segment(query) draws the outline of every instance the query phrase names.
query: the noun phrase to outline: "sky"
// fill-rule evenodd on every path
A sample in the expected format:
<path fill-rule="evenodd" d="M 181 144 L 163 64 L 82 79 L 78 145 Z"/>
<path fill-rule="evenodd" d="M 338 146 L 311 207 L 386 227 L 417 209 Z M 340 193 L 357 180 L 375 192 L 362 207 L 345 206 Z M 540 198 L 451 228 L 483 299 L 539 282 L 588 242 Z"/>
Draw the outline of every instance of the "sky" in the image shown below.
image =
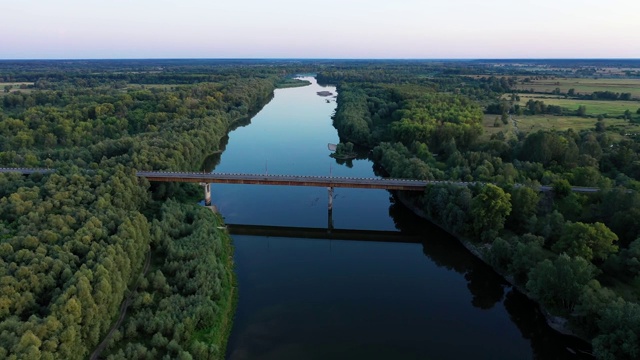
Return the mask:
<path fill-rule="evenodd" d="M 439 58 L 640 58 L 640 0 L 393 0 L 179 0 L 0 0 L 0 59 L 83 59 L 106 58 Z"/>

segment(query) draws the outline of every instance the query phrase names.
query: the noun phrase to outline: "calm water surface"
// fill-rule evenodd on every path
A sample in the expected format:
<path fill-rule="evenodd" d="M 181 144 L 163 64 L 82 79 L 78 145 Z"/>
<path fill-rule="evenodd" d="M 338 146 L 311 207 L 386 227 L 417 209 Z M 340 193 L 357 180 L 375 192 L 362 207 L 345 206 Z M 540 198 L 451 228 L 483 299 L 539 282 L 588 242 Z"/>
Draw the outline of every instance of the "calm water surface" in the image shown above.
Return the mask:
<path fill-rule="evenodd" d="M 513 290 L 487 267 L 472 256 L 452 238 L 429 223 L 419 219 L 394 201 L 390 193 L 382 190 L 336 189 L 334 195 L 333 225 L 339 229 L 390 230 L 419 235 L 420 243 L 404 243 L 328 240 L 233 235 L 239 290 L 239 302 L 227 351 L 228 359 L 576 359 L 567 349 L 579 346 L 549 330 L 533 304 Z M 336 92 L 334 87 L 321 87 L 311 78 L 312 83 L 309 87 L 276 90 L 274 99 L 252 119 L 249 126 L 239 128 L 229 134 L 228 144 L 219 159 L 210 159 L 217 172 L 227 172 L 374 177 L 373 163 L 368 160 L 357 160 L 341 165 L 329 156 L 327 143 L 339 143 L 330 118 L 336 107 L 335 98 L 317 96 L 318 91 Z M 240 224 L 326 228 L 328 224 L 327 190 L 323 188 L 227 185 L 213 185 L 213 200 L 229 224 Z"/>

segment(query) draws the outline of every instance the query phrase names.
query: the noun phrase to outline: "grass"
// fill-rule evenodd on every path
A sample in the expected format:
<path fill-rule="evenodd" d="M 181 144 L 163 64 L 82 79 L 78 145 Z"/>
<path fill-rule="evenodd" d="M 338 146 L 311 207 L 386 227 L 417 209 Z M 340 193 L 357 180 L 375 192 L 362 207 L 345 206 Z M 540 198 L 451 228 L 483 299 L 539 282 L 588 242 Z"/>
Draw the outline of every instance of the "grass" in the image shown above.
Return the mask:
<path fill-rule="evenodd" d="M 4 90 L 5 86 L 11 86 L 11 88 L 9 92 L 14 92 L 19 91 L 23 93 L 28 93 L 34 90 L 33 89 L 33 88 L 24 89 L 20 89 L 20 86 L 24 85 L 27 86 L 32 86 L 35 84 L 32 82 L 0 82 L 0 96 L 2 96 L 5 94 Z"/>
<path fill-rule="evenodd" d="M 552 130 L 565 131 L 569 129 L 573 129 L 577 132 L 584 130 L 595 130 L 596 119 L 573 116 L 534 115 L 530 116 L 514 116 L 518 131 L 526 134 L 540 130 Z M 640 124 L 631 123 L 622 119 L 604 119 L 606 130 L 616 141 L 626 137 L 640 134 Z M 485 131 L 484 136 L 487 140 L 491 135 L 502 131 L 506 138 L 514 137 L 516 133 L 516 129 L 511 121 L 508 125 L 504 125 L 499 120 L 500 127 L 493 126 L 496 115 L 485 115 L 483 121 L 483 126 Z"/>
<path fill-rule="evenodd" d="M 528 83 L 518 83 L 517 90 L 528 90 L 532 89 L 536 92 L 551 93 L 558 87 L 562 93 L 566 93 L 569 89 L 573 88 L 579 94 L 590 94 L 596 91 L 608 91 L 620 93 L 631 93 L 632 98 L 640 99 L 640 79 L 603 79 L 581 78 L 556 78 L 552 79 L 547 79 L 533 80 Z"/>
<path fill-rule="evenodd" d="M 557 105 L 572 110 L 576 110 L 579 106 L 584 105 L 586 108 L 586 114 L 589 115 L 596 116 L 600 114 L 605 114 L 610 117 L 622 116 L 626 110 L 630 110 L 634 115 L 640 107 L 640 101 L 618 101 L 596 100 L 588 100 L 566 99 L 562 96 L 533 94 L 519 94 L 520 98 L 519 105 L 524 106 L 530 99 L 543 101 L 547 105 Z"/>
<path fill-rule="evenodd" d="M 595 130 L 596 119 L 590 118 L 585 118 L 574 116 L 563 116 L 541 115 L 536 115 L 532 116 L 519 116 L 515 118 L 519 131 L 526 133 L 534 132 L 540 130 L 555 130 L 564 131 L 569 129 L 573 129 L 577 132 L 584 130 Z M 611 121 L 615 121 L 613 120 L 607 120 L 607 124 Z"/>
<path fill-rule="evenodd" d="M 500 132 L 503 132 L 507 138 L 515 136 L 515 129 L 511 120 L 507 125 L 503 124 L 501 120 L 499 115 L 485 114 L 482 123 L 484 130 L 483 138 L 486 140 L 490 139 L 491 136 Z M 495 127 L 494 124 L 496 117 L 498 118 L 499 127 Z"/>
<path fill-rule="evenodd" d="M 34 85 L 34 83 L 32 82 L 0 82 L 0 87 L 3 87 L 9 85 L 13 87 L 19 87 L 20 85 L 24 85 L 28 86 L 30 85 Z"/>

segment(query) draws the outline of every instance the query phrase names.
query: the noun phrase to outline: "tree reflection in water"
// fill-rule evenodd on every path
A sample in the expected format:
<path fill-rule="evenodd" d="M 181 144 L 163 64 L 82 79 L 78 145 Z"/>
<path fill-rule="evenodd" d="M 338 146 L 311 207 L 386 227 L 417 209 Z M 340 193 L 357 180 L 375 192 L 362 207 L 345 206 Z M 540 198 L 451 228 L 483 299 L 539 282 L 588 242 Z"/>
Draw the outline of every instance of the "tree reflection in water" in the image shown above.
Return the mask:
<path fill-rule="evenodd" d="M 398 230 L 409 235 L 419 235 L 424 236 L 423 247 L 423 253 L 437 265 L 456 272 L 463 275 L 467 282 L 467 287 L 472 295 L 472 306 L 488 311 L 497 305 L 502 305 L 509 314 L 511 319 L 518 328 L 524 338 L 530 340 L 535 359 L 545 360 L 566 359 L 592 359 L 590 344 L 578 339 L 560 334 L 549 327 L 537 304 L 513 288 L 499 275 L 465 248 L 454 237 L 435 225 L 417 216 L 398 201 L 394 194 L 390 199 L 391 204 L 389 212 Z"/>

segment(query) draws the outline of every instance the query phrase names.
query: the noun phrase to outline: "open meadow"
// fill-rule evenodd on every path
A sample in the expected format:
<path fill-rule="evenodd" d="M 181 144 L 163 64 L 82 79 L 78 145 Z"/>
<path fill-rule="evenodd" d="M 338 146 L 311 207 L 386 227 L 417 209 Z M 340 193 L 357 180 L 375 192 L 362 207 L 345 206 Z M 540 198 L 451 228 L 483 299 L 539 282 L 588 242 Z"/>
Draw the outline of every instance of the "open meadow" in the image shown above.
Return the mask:
<path fill-rule="evenodd" d="M 499 127 L 494 126 L 496 115 L 492 115 L 486 114 L 483 120 L 483 126 L 485 130 L 485 137 L 489 138 L 491 135 L 502 131 L 506 138 L 514 137 L 518 131 L 526 134 L 542 130 L 553 130 L 564 131 L 571 129 L 577 132 L 585 130 L 594 130 L 597 120 L 593 118 L 587 118 L 572 116 L 536 115 L 513 116 L 506 126 L 499 121 Z M 640 133 L 640 124 L 631 123 L 622 119 L 614 119 L 608 118 L 604 120 L 606 130 L 614 139 L 619 140 L 625 137 L 634 136 Z"/>
<path fill-rule="evenodd" d="M 7 93 L 10 92 L 20 91 L 23 92 L 31 92 L 32 90 L 31 88 L 27 88 L 28 86 L 32 86 L 35 84 L 32 82 L 0 82 L 0 96 Z M 10 90 L 8 92 L 4 89 L 6 89 Z"/>
<path fill-rule="evenodd" d="M 569 110 L 577 110 L 579 106 L 586 106 L 586 115 L 595 116 L 602 114 L 606 117 L 615 117 L 624 115 L 625 111 L 628 110 L 635 114 L 640 107 L 640 101 L 597 100 L 583 100 L 567 98 L 563 96 L 551 95 L 529 94 L 518 94 L 520 97 L 520 105 L 524 107 L 529 100 L 542 101 L 547 105 L 555 105 L 563 107 Z"/>
<path fill-rule="evenodd" d="M 616 93 L 630 93 L 632 98 L 640 99 L 640 78 L 636 79 L 619 79 L 603 78 L 599 79 L 585 78 L 554 78 L 550 79 L 539 79 L 524 83 L 520 80 L 517 85 L 517 90 L 523 90 L 528 91 L 532 90 L 539 93 L 552 93 L 556 88 L 560 89 L 561 93 L 567 93 L 570 89 L 574 89 L 576 94 L 581 95 L 590 94 L 596 91 L 608 91 Z"/>

